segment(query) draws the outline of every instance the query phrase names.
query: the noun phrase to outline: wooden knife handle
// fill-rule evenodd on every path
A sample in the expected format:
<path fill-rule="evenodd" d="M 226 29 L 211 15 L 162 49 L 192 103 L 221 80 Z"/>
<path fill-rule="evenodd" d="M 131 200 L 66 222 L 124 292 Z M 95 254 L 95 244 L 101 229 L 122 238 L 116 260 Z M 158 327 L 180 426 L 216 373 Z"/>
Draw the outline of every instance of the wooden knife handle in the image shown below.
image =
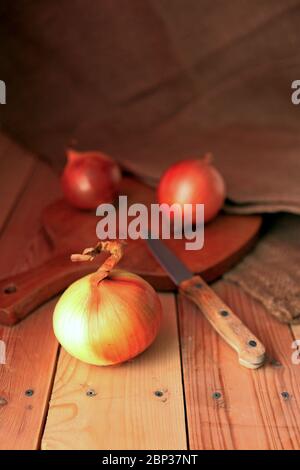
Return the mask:
<path fill-rule="evenodd" d="M 32 311 L 46 301 L 63 290 L 76 280 L 85 275 L 96 270 L 99 265 L 99 261 L 87 263 L 72 263 L 70 260 L 70 253 L 55 255 L 48 261 L 37 267 L 23 273 L 18 274 L 0 281 L 0 323 L 6 325 L 13 325 L 25 317 Z"/>
<path fill-rule="evenodd" d="M 233 312 L 215 293 L 205 282 L 199 275 L 194 277 L 181 283 L 179 288 L 180 292 L 187 296 L 197 305 L 204 315 L 214 328 L 222 337 L 238 354 L 240 364 L 248 368 L 256 369 L 262 366 L 265 360 L 265 348 L 262 344 L 249 330 Z"/>

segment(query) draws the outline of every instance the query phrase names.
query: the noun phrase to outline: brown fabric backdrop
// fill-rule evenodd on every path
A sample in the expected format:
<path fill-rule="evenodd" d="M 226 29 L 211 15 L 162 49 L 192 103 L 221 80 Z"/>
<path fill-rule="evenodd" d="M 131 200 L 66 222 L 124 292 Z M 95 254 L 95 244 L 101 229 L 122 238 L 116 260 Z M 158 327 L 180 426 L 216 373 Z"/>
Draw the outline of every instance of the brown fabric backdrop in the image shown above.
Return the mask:
<path fill-rule="evenodd" d="M 214 151 L 217 163 L 226 176 L 229 196 L 235 202 L 256 204 L 245 207 L 246 211 L 260 210 L 267 201 L 267 210 L 285 209 L 300 212 L 299 165 L 299 139 L 300 108 L 291 104 L 291 81 L 300 77 L 299 41 L 300 21 L 300 0 L 95 0 L 45 0 L 38 2 L 31 0 L 2 0 L 0 8 L 1 21 L 0 42 L 1 49 L 0 78 L 6 80 L 8 104 L 0 108 L 2 125 L 20 141 L 59 167 L 64 164 L 64 148 L 71 144 L 85 149 L 98 148 L 121 160 L 140 174 L 156 179 L 170 162 L 188 155 L 197 155 L 208 150 Z M 257 183 L 261 163 L 262 172 Z M 288 176 L 282 181 L 283 172 Z"/>

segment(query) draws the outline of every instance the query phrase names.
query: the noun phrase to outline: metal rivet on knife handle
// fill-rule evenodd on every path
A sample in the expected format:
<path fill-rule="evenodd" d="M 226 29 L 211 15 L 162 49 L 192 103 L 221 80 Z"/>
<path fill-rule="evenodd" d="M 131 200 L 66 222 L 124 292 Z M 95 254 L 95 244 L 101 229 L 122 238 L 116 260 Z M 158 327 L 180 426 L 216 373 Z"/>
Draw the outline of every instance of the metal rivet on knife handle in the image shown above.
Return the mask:
<path fill-rule="evenodd" d="M 220 310 L 220 312 L 219 312 L 222 317 L 228 317 L 229 316 L 229 312 L 226 310 Z"/>
<path fill-rule="evenodd" d="M 222 396 L 223 395 L 219 392 L 215 392 L 212 394 L 212 398 L 215 400 L 219 400 Z"/>

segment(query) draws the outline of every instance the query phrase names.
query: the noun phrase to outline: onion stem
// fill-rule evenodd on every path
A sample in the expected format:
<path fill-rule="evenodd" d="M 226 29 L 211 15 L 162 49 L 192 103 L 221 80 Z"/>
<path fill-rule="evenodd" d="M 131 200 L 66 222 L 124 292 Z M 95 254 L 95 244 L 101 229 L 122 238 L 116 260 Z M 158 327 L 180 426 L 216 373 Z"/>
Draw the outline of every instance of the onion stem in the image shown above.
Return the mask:
<path fill-rule="evenodd" d="M 124 253 L 124 247 L 125 243 L 120 241 L 112 240 L 114 241 L 102 241 L 98 242 L 96 246 L 91 248 L 87 248 L 80 254 L 71 254 L 71 261 L 78 262 L 93 261 L 96 256 L 102 252 L 110 253 L 110 255 L 93 275 L 92 278 L 97 284 L 107 277 L 112 269 L 118 264 Z"/>

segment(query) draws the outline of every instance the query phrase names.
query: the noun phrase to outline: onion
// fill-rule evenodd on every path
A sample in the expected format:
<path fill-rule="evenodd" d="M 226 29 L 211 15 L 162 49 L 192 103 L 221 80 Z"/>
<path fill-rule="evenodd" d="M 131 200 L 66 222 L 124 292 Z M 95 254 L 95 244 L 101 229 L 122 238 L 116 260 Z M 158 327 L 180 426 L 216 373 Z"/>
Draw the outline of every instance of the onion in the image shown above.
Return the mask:
<path fill-rule="evenodd" d="M 72 255 L 72 261 L 86 261 L 91 260 L 101 251 L 108 251 L 112 254 L 95 273 L 88 275 L 73 283 L 62 295 L 55 308 L 53 321 L 55 336 L 69 354 L 86 363 L 97 365 L 110 365 L 124 362 L 135 357 L 146 349 L 154 340 L 159 330 L 162 312 L 159 297 L 152 287 L 147 282 L 137 275 L 121 270 L 113 269 L 122 256 L 123 251 L 121 243 L 114 241 L 107 241 L 98 243 L 97 248 L 84 250 L 83 255 Z"/>
<path fill-rule="evenodd" d="M 192 222 L 196 223 L 196 211 L 195 204 L 204 204 L 204 222 L 208 222 L 214 218 L 222 207 L 225 199 L 225 185 L 224 180 L 220 173 L 211 163 L 212 158 L 211 154 L 207 154 L 203 159 L 189 159 L 180 161 L 168 168 L 161 178 L 157 192 L 157 197 L 160 204 L 165 203 L 169 205 L 176 203 L 182 206 L 185 204 L 194 204 L 193 211 Z"/>
<path fill-rule="evenodd" d="M 121 175 L 120 170 L 116 162 L 105 154 L 98 152 L 79 152 L 72 150 L 68 150 L 67 155 L 68 161 L 62 176 L 62 187 L 64 195 L 67 201 L 76 208 L 85 209 L 95 209 L 100 203 L 112 203 L 117 195 L 119 183 L 121 179 Z"/>

